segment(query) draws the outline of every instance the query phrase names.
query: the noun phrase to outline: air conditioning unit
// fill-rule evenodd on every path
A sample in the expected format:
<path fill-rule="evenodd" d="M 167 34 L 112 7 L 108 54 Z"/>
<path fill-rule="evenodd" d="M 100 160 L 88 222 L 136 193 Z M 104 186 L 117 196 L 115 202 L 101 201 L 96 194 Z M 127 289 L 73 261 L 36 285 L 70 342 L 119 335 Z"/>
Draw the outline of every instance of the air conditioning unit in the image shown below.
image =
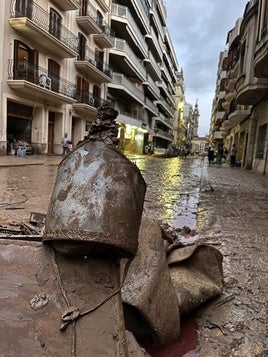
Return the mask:
<path fill-rule="evenodd" d="M 47 77 L 46 74 L 41 74 L 39 77 L 39 85 L 42 87 L 50 90 L 51 88 L 51 78 Z"/>

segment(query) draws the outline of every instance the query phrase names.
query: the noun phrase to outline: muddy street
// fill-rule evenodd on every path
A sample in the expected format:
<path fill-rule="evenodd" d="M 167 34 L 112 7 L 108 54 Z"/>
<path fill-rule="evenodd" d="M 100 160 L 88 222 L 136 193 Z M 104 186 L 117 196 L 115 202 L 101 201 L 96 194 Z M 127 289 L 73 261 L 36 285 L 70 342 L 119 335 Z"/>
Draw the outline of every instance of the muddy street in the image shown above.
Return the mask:
<path fill-rule="evenodd" d="M 189 356 L 210 357 L 238 356 L 253 357 L 268 356 L 267 330 L 267 283 L 268 271 L 267 267 L 268 197 L 267 193 L 268 181 L 266 177 L 242 170 L 216 165 L 209 167 L 198 158 L 188 158 L 184 160 L 180 158 L 164 159 L 141 156 L 134 156 L 129 159 L 138 166 L 147 184 L 147 189 L 144 207 L 144 215 L 152 217 L 175 228 L 188 227 L 197 234 L 185 235 L 185 242 L 190 243 L 196 240 L 210 244 L 220 250 L 224 257 L 223 265 L 224 275 L 224 290 L 222 295 L 201 307 L 194 313 L 198 326 L 198 340 L 194 351 L 184 351 L 181 357 L 187 352 Z M 53 157 L 12 158 L 13 167 L 9 165 L 8 158 L 0 158 L 0 224 L 28 221 L 31 212 L 46 213 L 47 208 L 56 177 L 57 167 L 62 157 L 52 156 Z M 178 349 L 170 347 L 154 353 L 154 357 L 178 357 Z"/>

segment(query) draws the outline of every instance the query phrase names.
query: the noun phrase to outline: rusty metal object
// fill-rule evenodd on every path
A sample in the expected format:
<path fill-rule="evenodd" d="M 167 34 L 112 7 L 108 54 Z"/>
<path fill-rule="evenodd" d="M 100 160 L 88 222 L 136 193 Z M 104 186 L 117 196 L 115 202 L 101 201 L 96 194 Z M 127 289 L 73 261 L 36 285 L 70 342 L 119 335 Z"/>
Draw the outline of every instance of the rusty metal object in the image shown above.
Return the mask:
<path fill-rule="evenodd" d="M 43 241 L 61 241 L 60 245 L 55 245 L 57 249 L 69 249 L 73 241 L 73 251 L 77 254 L 91 254 L 96 249 L 109 252 L 114 251 L 121 256 L 128 256 L 136 253 L 138 242 L 138 235 L 141 218 L 146 187 L 144 180 L 138 168 L 132 163 L 113 145 L 108 145 L 101 141 L 88 141 L 73 152 L 60 163 L 57 176 L 48 211 Z M 69 248 L 61 245 L 68 242 Z"/>
<path fill-rule="evenodd" d="M 223 288 L 223 275 L 222 262 L 223 258 L 221 253 L 214 247 L 204 244 L 196 244 L 194 245 L 174 250 L 170 253 L 167 259 L 172 280 L 178 299 L 179 306 L 181 314 L 187 313 L 212 298 L 220 294 Z"/>
<path fill-rule="evenodd" d="M 160 228 L 157 222 L 147 217 L 143 217 L 140 229 L 139 240 L 139 248 L 137 253 L 130 265 L 126 279 L 122 289 L 122 296 L 125 314 L 126 328 L 131 331 L 137 337 L 146 337 L 151 336 L 155 344 L 161 346 L 169 344 L 178 341 L 180 330 L 180 319 L 177 296 L 173 287 L 166 259 L 166 255 Z"/>

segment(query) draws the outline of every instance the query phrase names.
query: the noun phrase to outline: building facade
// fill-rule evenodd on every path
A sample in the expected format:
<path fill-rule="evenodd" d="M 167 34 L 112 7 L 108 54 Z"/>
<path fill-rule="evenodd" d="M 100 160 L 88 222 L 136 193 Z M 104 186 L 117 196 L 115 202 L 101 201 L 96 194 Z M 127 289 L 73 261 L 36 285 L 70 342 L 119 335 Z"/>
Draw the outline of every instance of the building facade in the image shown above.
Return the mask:
<path fill-rule="evenodd" d="M 14 141 L 29 143 L 34 154 L 58 154 L 62 152 L 61 142 L 63 135 L 67 132 L 74 146 L 84 137 L 96 115 L 98 107 L 105 104 L 110 105 L 119 112 L 120 138 L 122 151 L 133 153 L 146 153 L 156 146 L 165 147 L 174 142 L 175 96 L 175 87 L 178 80 L 178 66 L 176 57 L 166 25 L 166 10 L 162 0 L 149 1 L 73 0 L 6 0 L 1 2 L 1 54 L 0 58 L 1 84 L 0 132 L 0 155 L 10 154 Z"/>
<path fill-rule="evenodd" d="M 115 45 L 110 51 L 110 63 L 113 69 L 113 77 L 112 82 L 108 84 L 108 98 L 114 108 L 119 112 L 118 121 L 120 125 L 120 144 L 123 151 L 129 153 L 152 153 L 155 147 L 167 148 L 174 140 L 173 130 L 175 115 L 175 88 L 177 81 L 178 64 L 167 28 L 166 19 L 166 9 L 162 0 L 150 1 L 118 0 L 112 3 L 111 27 L 115 34 Z"/>
<path fill-rule="evenodd" d="M 227 38 L 227 49 L 221 55 L 225 60 L 219 61 L 218 78 L 219 76 L 225 77 L 223 81 L 217 83 L 215 96 L 212 113 L 210 132 L 210 142 L 220 142 L 229 149 L 235 143 L 237 150 L 237 155 L 236 159 L 239 166 L 265 174 L 268 172 L 268 69 L 268 52 L 267 48 L 268 38 L 268 0 L 250 0 L 246 6 L 243 16 L 237 20 L 234 28 L 229 31 Z"/>

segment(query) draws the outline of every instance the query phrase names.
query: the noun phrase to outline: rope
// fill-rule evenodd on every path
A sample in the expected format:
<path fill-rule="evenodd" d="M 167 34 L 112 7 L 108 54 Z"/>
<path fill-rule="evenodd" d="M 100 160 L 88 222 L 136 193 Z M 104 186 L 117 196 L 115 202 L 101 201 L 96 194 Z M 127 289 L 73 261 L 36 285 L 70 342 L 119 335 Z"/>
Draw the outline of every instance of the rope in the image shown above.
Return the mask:
<path fill-rule="evenodd" d="M 95 311 L 115 296 L 120 292 L 124 283 L 130 265 L 134 257 L 129 258 L 126 263 L 124 269 L 122 280 L 119 287 L 112 293 L 101 302 L 94 306 L 86 309 L 84 311 L 80 311 L 77 307 L 71 305 L 68 298 L 63 286 L 58 264 L 57 257 L 56 253 L 53 247 L 51 247 L 53 260 L 52 261 L 61 293 L 65 301 L 67 307 L 62 314 L 61 318 L 63 322 L 59 328 L 60 331 L 65 331 L 70 324 L 72 324 L 72 352 L 71 356 L 76 357 L 76 328 L 75 330 L 76 323 L 80 318 L 89 314 Z"/>

